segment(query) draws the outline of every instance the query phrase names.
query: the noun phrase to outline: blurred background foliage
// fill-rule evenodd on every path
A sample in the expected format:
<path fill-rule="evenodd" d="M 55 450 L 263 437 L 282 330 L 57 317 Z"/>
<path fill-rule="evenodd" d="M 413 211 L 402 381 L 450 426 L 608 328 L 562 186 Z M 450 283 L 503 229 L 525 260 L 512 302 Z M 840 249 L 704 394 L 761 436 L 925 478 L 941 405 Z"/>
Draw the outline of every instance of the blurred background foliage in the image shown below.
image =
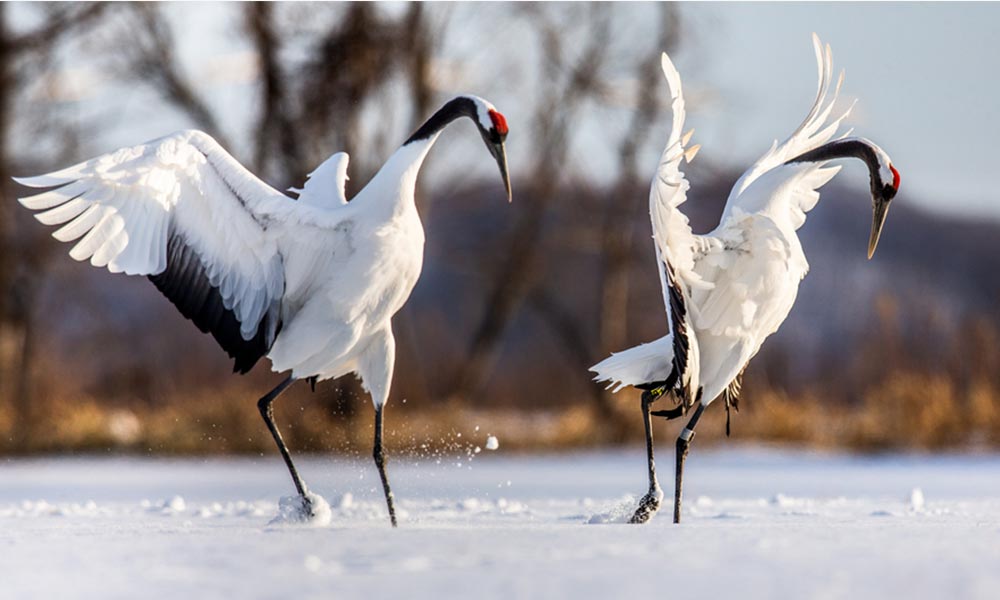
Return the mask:
<path fill-rule="evenodd" d="M 203 129 L 279 190 L 296 184 L 334 150 L 352 154 L 348 195 L 358 191 L 398 143 L 443 101 L 462 91 L 516 99 L 516 106 L 499 106 L 510 118 L 514 201 L 509 207 L 486 157 L 450 131 L 428 161 L 417 198 L 428 234 L 424 272 L 410 302 L 393 321 L 399 346 L 386 435 L 396 452 L 455 447 L 460 436 L 497 434 L 506 448 L 557 449 L 640 442 L 643 431 L 634 390 L 612 395 L 591 381 L 587 368 L 611 352 L 660 336 L 666 329 L 646 210 L 648 179 L 670 122 L 658 53 L 698 45 L 678 4 L 653 7 L 655 37 L 621 35 L 628 25 L 609 4 L 500 5 L 246 4 L 227 8 L 228 37 L 241 52 L 197 75 L 175 41 L 180 30 L 217 6 L 97 3 L 0 7 L 0 453 L 126 450 L 147 453 L 241 453 L 273 450 L 253 402 L 279 379 L 264 360 L 246 377 L 232 375 L 224 353 L 178 314 L 144 278 L 123 278 L 76 263 L 14 202 L 19 192 L 10 175 L 44 172 L 115 148 L 94 132 L 119 130 L 118 145 L 137 143 L 184 126 Z M 895 204 L 875 261 L 863 260 L 870 214 L 866 188 L 833 182 L 801 233 L 812 267 L 791 317 L 749 366 L 740 413 L 733 420 L 733 439 L 874 450 L 905 448 L 995 448 L 1000 446 L 1000 339 L 997 224 L 935 217 L 910 207 L 905 187 Z M 371 433 L 368 398 L 353 377 L 319 383 L 314 393 L 301 383 L 275 406 L 293 450 L 366 454 Z M 710 149 L 691 166 L 692 193 L 685 207 L 697 232 L 712 229 L 740 168 L 712 163 Z M 80 92 L 98 84 L 139 95 L 127 112 Z M 599 143 L 612 177 L 595 178 L 573 164 Z M 446 39 L 484 41 L 458 61 L 441 51 Z M 699 438 L 722 439 L 724 410 L 711 410 Z M 164 129 L 144 135 L 162 122 L 135 124 L 135 115 L 166 115 Z M 516 54 L 493 42 L 514 33 L 520 45 Z M 791 115 L 778 131 L 789 132 L 803 115 Z M 661 437 L 677 426 L 659 423 Z"/>

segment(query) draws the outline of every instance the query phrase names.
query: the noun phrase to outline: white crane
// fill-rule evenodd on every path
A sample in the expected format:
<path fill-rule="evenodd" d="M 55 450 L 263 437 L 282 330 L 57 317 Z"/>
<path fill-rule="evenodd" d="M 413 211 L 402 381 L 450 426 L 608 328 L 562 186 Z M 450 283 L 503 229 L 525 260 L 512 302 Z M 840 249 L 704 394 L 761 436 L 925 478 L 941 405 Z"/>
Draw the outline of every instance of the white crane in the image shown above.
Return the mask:
<path fill-rule="evenodd" d="M 322 380 L 354 373 L 360 377 L 375 406 L 374 457 L 382 482 L 392 526 L 397 524 L 382 445 L 383 413 L 393 375 L 395 348 L 390 318 L 403 306 L 421 273 L 425 235 L 414 202 L 415 181 L 422 162 L 444 127 L 461 116 L 471 118 L 499 167 L 509 202 L 510 188 L 504 143 L 508 131 L 505 118 L 486 99 L 461 95 L 448 102 L 411 135 L 349 204 L 345 195 L 347 154 L 334 154 L 311 174 L 296 201 L 271 187 L 243 167 L 211 137 L 199 131 L 182 131 L 139 146 L 122 149 L 47 175 L 17 179 L 22 186 L 57 189 L 18 200 L 46 225 L 63 225 L 52 236 L 63 242 L 79 239 L 69 256 L 116 273 L 146 276 L 189 319 L 215 339 L 234 361 L 234 371 L 245 374 L 266 354 L 276 372 L 292 373 L 258 402 L 259 410 L 283 457 L 307 514 L 314 514 L 313 496 L 299 475 L 272 417 L 272 401 L 297 379 Z"/>
<path fill-rule="evenodd" d="M 597 381 L 607 381 L 617 391 L 628 385 L 644 390 L 641 399 L 647 446 L 649 489 L 632 518 L 633 523 L 645 523 L 656 513 L 663 495 L 655 475 L 650 417 L 678 418 L 694 407 L 694 413 L 676 441 L 674 523 L 680 520 L 683 465 L 698 421 L 706 407 L 724 393 L 728 419 L 729 407 L 736 408 L 744 369 L 768 336 L 776 331 L 790 312 L 808 265 L 796 232 L 819 199 L 819 189 L 839 171 L 840 166 L 827 166 L 828 160 L 851 157 L 863 159 L 869 170 L 873 208 L 873 223 L 868 248 L 869 259 L 874 253 L 890 202 L 899 188 L 899 175 L 885 152 L 867 139 L 834 136 L 850 110 L 830 119 L 844 77 L 842 72 L 831 95 L 832 57 L 829 45 L 824 50 L 814 33 L 813 38 L 819 74 L 817 97 L 805 120 L 783 144 L 776 143 L 740 177 L 730 193 L 717 229 L 705 235 L 693 235 L 686 216 L 677 209 L 685 200 L 689 184 L 680 168 L 682 158 L 691 161 L 700 146 L 687 146 L 692 132 L 682 135 L 685 113 L 680 77 L 666 53 L 661 64 L 672 95 L 673 124 L 650 189 L 650 211 L 654 243 L 669 326 L 668 336 L 618 353 L 591 367 Z M 674 409 L 650 412 L 651 403 L 670 395 L 677 405 Z"/>

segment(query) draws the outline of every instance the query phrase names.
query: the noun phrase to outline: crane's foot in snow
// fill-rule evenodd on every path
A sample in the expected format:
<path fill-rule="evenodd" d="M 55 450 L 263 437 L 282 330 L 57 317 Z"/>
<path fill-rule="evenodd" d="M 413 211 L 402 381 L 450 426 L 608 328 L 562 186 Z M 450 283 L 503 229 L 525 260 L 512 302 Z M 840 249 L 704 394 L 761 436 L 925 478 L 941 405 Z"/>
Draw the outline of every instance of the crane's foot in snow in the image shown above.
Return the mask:
<path fill-rule="evenodd" d="M 332 519 L 332 514 L 329 504 L 322 496 L 307 490 L 304 495 L 282 497 L 279 501 L 278 514 L 268 525 L 301 524 L 322 527 L 328 525 Z"/>
<path fill-rule="evenodd" d="M 663 493 L 658 491 L 658 493 L 649 492 L 640 501 L 637 509 L 629 521 L 632 524 L 643 524 L 649 521 L 656 513 L 659 509 Z"/>

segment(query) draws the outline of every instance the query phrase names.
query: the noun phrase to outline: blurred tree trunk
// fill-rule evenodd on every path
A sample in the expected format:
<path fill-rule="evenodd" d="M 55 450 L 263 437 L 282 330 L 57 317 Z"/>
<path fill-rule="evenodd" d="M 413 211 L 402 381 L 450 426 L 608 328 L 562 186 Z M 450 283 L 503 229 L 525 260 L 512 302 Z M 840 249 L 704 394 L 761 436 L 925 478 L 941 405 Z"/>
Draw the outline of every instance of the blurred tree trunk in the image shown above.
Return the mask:
<path fill-rule="evenodd" d="M 409 58 L 404 67 L 411 94 L 411 104 L 413 117 L 411 125 L 414 129 L 427 118 L 432 107 L 433 97 L 433 89 L 431 77 L 431 61 L 437 47 L 434 33 L 431 28 L 424 4 L 419 2 L 410 3 L 403 27 L 403 32 L 406 36 L 404 44 L 405 50 L 404 55 Z"/>
<path fill-rule="evenodd" d="M 160 6 L 155 3 L 140 2 L 127 5 L 132 9 L 137 21 L 134 30 L 137 42 L 131 46 L 131 70 L 137 79 L 150 81 L 169 103 L 188 116 L 227 150 L 232 151 L 233 147 L 222 131 L 217 119 L 208 105 L 197 93 L 194 86 L 185 75 L 182 67 L 173 50 L 176 45 L 170 24 L 163 14 Z"/>
<path fill-rule="evenodd" d="M 526 9 L 526 15 L 538 29 L 541 42 L 543 63 L 540 85 L 544 91 L 533 118 L 537 153 L 526 187 L 532 200 L 520 213 L 503 254 L 505 258 L 491 279 L 493 283 L 483 315 L 474 331 L 467 358 L 455 377 L 450 396 L 462 401 L 477 394 L 492 370 L 503 334 L 535 284 L 539 259 L 540 239 L 545 213 L 556 196 L 560 183 L 559 177 L 567 156 L 571 126 L 582 104 L 602 90 L 601 69 L 606 58 L 610 32 L 609 11 L 607 5 L 587 5 L 588 26 L 587 45 L 576 60 L 566 59 L 560 19 L 553 19 L 537 6 Z"/>
<path fill-rule="evenodd" d="M 16 373 L 16 357 L 19 353 L 17 349 L 21 344 L 17 339 L 17 327 L 10 310 L 11 303 L 14 254 L 12 235 L 12 203 L 10 193 L 10 176 L 7 149 L 8 132 L 11 113 L 12 71 L 12 55 L 6 23 L 8 6 L 0 3 L 0 401 L 9 401 L 15 410 L 14 423 L 18 422 L 19 403 L 14 402 L 14 387 L 10 384 Z"/>
<path fill-rule="evenodd" d="M 37 76 L 30 59 L 51 53 L 54 48 L 105 13 L 106 3 L 92 3 L 80 5 L 66 4 L 50 7 L 44 24 L 28 32 L 16 34 L 9 29 L 7 4 L 0 4 L 0 400 L 12 408 L 12 430 L 8 442 L 13 449 L 24 449 L 31 427 L 32 399 L 30 386 L 34 345 L 33 309 L 36 303 L 43 265 L 43 253 L 36 248 L 25 247 L 16 239 L 14 230 L 11 157 L 8 146 L 11 126 L 15 121 L 17 94 L 21 83 Z"/>
<path fill-rule="evenodd" d="M 310 168 L 304 161 L 302 148 L 296 135 L 297 131 L 295 113 L 288 96 L 291 86 L 279 59 L 281 33 L 276 30 L 274 4 L 265 2 L 254 2 L 244 5 L 246 26 L 257 53 L 261 80 L 261 106 L 256 133 L 253 170 L 262 176 L 268 175 L 283 185 L 290 181 L 301 181 Z"/>
<path fill-rule="evenodd" d="M 398 41 L 405 38 L 402 23 L 385 18 L 375 3 L 353 3 L 347 5 L 343 17 L 319 41 L 303 68 L 300 83 L 300 94 L 303 104 L 300 121 L 304 124 L 299 134 L 305 136 L 317 162 L 331 154 L 331 149 L 348 153 L 351 158 L 351 178 L 348 183 L 349 198 L 375 173 L 378 164 L 370 151 L 374 145 L 372 139 L 366 138 L 362 126 L 363 108 L 390 79 L 406 55 L 406 48 Z"/>

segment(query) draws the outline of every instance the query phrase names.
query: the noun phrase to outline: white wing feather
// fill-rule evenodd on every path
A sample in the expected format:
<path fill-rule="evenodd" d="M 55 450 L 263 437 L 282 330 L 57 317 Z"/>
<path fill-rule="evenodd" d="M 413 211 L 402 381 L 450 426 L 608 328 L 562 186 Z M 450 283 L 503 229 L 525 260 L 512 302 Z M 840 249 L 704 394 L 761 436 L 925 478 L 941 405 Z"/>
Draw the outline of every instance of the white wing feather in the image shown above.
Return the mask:
<path fill-rule="evenodd" d="M 672 125 L 666 146 L 661 156 L 650 190 L 650 212 L 657 251 L 678 270 L 682 276 L 692 275 L 697 278 L 693 273 L 695 237 L 690 227 L 688 218 L 677 208 L 686 201 L 686 193 L 690 186 L 679 166 L 685 155 L 685 144 L 690 136 L 681 136 L 685 118 L 685 105 L 682 92 L 680 76 L 665 52 L 661 58 L 661 65 L 672 95 Z"/>
<path fill-rule="evenodd" d="M 656 382 L 665 379 L 672 372 L 673 343 L 672 336 L 668 335 L 656 340 L 615 353 L 589 369 L 596 374 L 594 380 L 600 382 L 608 382 L 607 389 L 612 389 L 612 393 L 616 393 L 625 387 L 631 385 L 639 385 Z"/>
<path fill-rule="evenodd" d="M 226 308 L 235 312 L 244 339 L 251 339 L 267 313 L 275 310 L 283 291 L 282 261 L 273 238 L 266 233 L 266 212 L 288 212 L 280 203 L 296 204 L 254 176 L 227 153 L 213 138 L 199 131 L 182 131 L 149 143 L 122 149 L 43 176 L 16 179 L 27 187 L 61 187 L 18 201 L 30 210 L 45 210 L 34 216 L 45 225 L 63 225 L 52 235 L 63 242 L 79 240 L 69 253 L 76 261 L 89 260 L 93 266 L 131 275 L 158 275 L 167 268 L 168 240 L 179 235 L 200 260 L 211 285 L 218 288 Z"/>
<path fill-rule="evenodd" d="M 346 192 L 347 172 L 349 156 L 346 152 L 338 152 L 327 159 L 310 173 L 302 190 L 294 189 L 292 191 L 299 192 L 299 203 L 321 207 L 335 207 L 347 204 Z"/>
<path fill-rule="evenodd" d="M 757 180 L 766 173 L 783 165 L 786 161 L 826 143 L 833 137 L 843 121 L 850 113 L 853 108 L 853 103 L 837 117 L 827 122 L 838 98 L 845 74 L 841 71 L 831 97 L 830 89 L 833 78 L 832 52 L 828 44 L 825 49 L 815 32 L 812 37 L 817 64 L 818 76 L 817 94 L 814 103 L 806 117 L 797 129 L 779 146 L 776 139 L 770 149 L 743 174 L 733 187 L 727 200 L 727 213 L 730 206 L 737 206 L 741 195 Z M 834 172 L 827 179 L 833 176 Z"/>
<path fill-rule="evenodd" d="M 661 56 L 661 66 L 671 92 L 672 125 L 668 140 L 652 182 L 650 192 L 650 214 L 661 285 L 673 343 L 673 363 L 678 375 L 677 388 L 684 403 L 689 405 L 694 402 L 699 385 L 700 352 L 688 309 L 690 288 L 703 286 L 704 282 L 694 271 L 696 250 L 700 243 L 697 236 L 693 235 L 688 219 L 678 208 L 685 201 L 689 183 L 680 169 L 681 160 L 687 156 L 690 161 L 698 147 L 685 148 L 691 134 L 682 136 L 685 117 L 685 107 L 679 74 L 666 53 Z"/>

